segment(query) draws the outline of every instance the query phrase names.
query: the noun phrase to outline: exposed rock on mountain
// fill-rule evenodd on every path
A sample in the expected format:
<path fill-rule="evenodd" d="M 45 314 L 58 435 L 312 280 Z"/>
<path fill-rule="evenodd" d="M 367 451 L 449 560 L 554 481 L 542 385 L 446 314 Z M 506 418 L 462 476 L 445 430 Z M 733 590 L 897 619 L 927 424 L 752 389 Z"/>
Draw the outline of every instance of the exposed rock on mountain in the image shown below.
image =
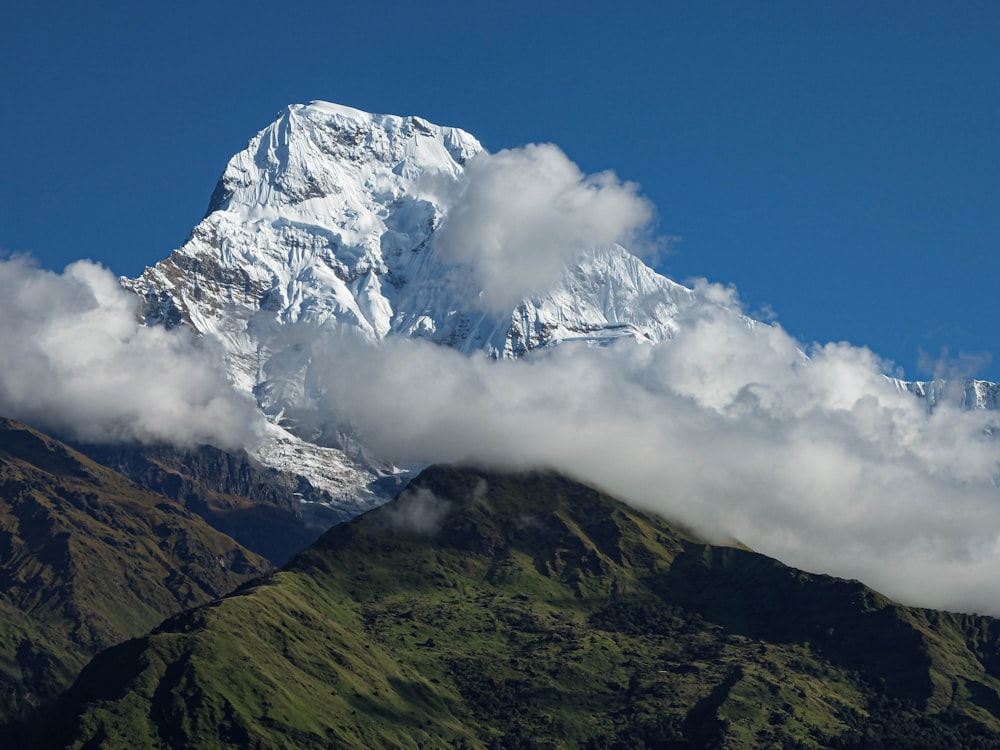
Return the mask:
<path fill-rule="evenodd" d="M 162 494 L 202 517 L 213 527 L 279 566 L 313 542 L 324 531 L 335 524 L 350 517 L 342 506 L 333 505 L 328 493 L 317 490 L 304 478 L 261 467 L 244 454 L 229 453 L 206 445 L 192 450 L 185 450 L 166 445 L 153 446 L 131 445 L 79 445 L 79 449 L 90 457 L 147 489 Z"/>

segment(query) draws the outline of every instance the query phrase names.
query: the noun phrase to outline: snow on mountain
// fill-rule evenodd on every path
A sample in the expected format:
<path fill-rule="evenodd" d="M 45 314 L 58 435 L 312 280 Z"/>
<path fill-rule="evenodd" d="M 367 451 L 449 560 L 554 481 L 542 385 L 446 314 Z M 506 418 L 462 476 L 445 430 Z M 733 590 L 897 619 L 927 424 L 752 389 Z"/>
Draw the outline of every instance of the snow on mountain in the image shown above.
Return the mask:
<path fill-rule="evenodd" d="M 948 403 L 967 409 L 977 409 L 996 410 L 1000 409 L 1000 384 L 979 380 L 948 380 L 938 379 L 930 381 L 906 381 L 893 378 L 893 382 L 900 391 L 908 391 L 926 402 L 929 410 L 942 403 Z"/>
<path fill-rule="evenodd" d="M 518 358 L 533 349 L 573 343 L 600 344 L 624 337 L 653 344 L 675 336 L 683 316 L 701 305 L 724 304 L 661 276 L 620 245 L 610 241 L 579 248 L 558 273 L 507 311 L 480 302 L 481 280 L 459 263 L 447 261 L 434 239 L 459 197 L 467 166 L 484 148 L 462 129 L 437 126 L 417 117 L 376 115 L 325 102 L 289 106 L 229 162 L 211 198 L 209 210 L 185 244 L 137 278 L 121 281 L 143 299 L 147 324 L 186 325 L 220 343 L 226 352 L 231 380 L 240 389 L 253 394 L 269 422 L 267 438 L 256 448 L 256 457 L 265 465 L 297 473 L 341 503 L 353 503 L 357 511 L 388 496 L 398 470 L 370 455 L 347 434 L 334 433 L 311 418 L 311 410 L 323 395 L 306 374 L 321 332 L 347 329 L 372 342 L 391 337 L 421 338 L 465 352 L 479 351 L 496 358 Z M 896 387 L 926 399 L 930 408 L 946 397 L 969 407 L 994 409 L 1000 400 L 1000 386 L 980 381 L 953 384 L 896 382 Z"/>
<path fill-rule="evenodd" d="M 186 325 L 224 345 L 234 385 L 255 395 L 274 432 L 257 453 L 264 464 L 286 468 L 293 466 L 336 497 L 348 497 L 360 485 L 371 484 L 393 468 L 344 453 L 345 445 L 317 446 L 309 441 L 316 436 L 296 434 L 296 415 L 312 402 L 305 374 L 317 329 L 348 328 L 373 341 L 390 336 L 420 337 L 464 351 L 481 350 L 495 357 L 517 357 L 534 348 L 572 341 L 599 343 L 625 336 L 654 343 L 674 335 L 678 310 L 693 303 L 695 292 L 659 275 L 618 244 L 588 248 L 548 287 L 527 298 L 503 315 L 477 306 L 475 285 L 461 267 L 442 261 L 431 240 L 448 211 L 466 163 L 484 149 L 474 137 L 458 129 L 433 125 L 420 118 L 370 114 L 325 102 L 290 106 L 229 162 L 210 201 L 209 211 L 184 245 L 136 279 L 122 282 L 144 299 L 147 324 Z"/>

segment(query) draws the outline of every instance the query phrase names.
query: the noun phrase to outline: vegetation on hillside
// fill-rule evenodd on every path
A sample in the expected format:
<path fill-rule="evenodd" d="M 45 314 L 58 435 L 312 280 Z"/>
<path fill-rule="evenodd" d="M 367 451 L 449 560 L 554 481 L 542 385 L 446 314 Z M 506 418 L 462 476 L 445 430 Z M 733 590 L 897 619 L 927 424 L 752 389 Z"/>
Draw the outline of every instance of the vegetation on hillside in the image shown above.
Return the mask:
<path fill-rule="evenodd" d="M 214 599 L 270 569 L 268 563 L 163 496 L 147 492 L 46 435 L 11 420 L 0 420 L 0 696 L 0 720 L 21 716 L 59 695 L 97 651 L 147 632 L 170 615 Z"/>
<path fill-rule="evenodd" d="M 170 619 L 148 636 L 106 651 L 91 663 L 33 739 L 40 744 L 111 748 L 466 748 L 921 747 L 1000 747 L 1000 629 L 996 620 L 900 607 L 856 582 L 804 574 L 749 551 L 712 547 L 682 536 L 662 521 L 553 473 L 503 474 L 435 466 L 423 473 L 397 501 L 333 529 L 283 570 L 216 602 Z"/>

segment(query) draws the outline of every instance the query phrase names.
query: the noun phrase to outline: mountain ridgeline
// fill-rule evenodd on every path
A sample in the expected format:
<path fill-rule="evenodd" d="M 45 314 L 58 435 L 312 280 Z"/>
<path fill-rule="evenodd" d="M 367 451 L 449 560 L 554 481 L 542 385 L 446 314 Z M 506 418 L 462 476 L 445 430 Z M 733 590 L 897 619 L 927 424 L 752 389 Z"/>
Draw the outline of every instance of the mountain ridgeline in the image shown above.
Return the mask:
<path fill-rule="evenodd" d="M 219 601 L 171 618 L 153 632 L 99 654 L 46 720 L 26 730 L 39 746 L 123 748 L 413 748 L 1000 747 L 1000 621 L 904 607 L 855 582 L 807 574 L 747 550 L 707 546 L 676 531 L 663 521 L 554 473 L 491 473 L 470 468 L 431 467 L 393 502 L 332 529 L 289 565 Z"/>
<path fill-rule="evenodd" d="M 65 689 L 88 660 L 101 649 L 145 633 L 168 616 L 216 598 L 270 569 L 268 562 L 212 528 L 199 517 L 163 496 L 146 491 L 60 442 L 25 425 L 0 418 L 0 694 L 0 721 L 24 715 Z"/>
<path fill-rule="evenodd" d="M 189 450 L 167 445 L 102 445 L 84 444 L 75 446 L 90 458 L 116 471 L 146 489 L 166 496 L 200 516 L 214 528 L 279 566 L 317 539 L 324 530 L 349 517 L 342 507 L 332 504 L 329 494 L 315 488 L 303 477 L 258 466 L 245 452 L 229 453 L 205 444 Z"/>

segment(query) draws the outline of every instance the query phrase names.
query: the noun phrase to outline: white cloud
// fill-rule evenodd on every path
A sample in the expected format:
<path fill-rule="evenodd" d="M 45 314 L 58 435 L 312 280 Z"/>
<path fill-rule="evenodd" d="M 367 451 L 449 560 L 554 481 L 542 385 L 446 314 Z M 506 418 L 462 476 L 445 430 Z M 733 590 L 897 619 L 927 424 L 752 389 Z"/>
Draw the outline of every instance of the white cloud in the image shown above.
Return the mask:
<path fill-rule="evenodd" d="M 961 352 L 956 356 L 952 356 L 948 348 L 943 346 L 938 357 L 934 358 L 921 349 L 918 364 L 919 370 L 937 379 L 971 379 L 992 363 L 992 355 L 988 352 L 973 353 Z"/>
<path fill-rule="evenodd" d="M 653 205 L 639 196 L 636 184 L 619 181 L 610 171 L 587 176 L 554 145 L 542 144 L 476 156 L 468 164 L 448 212 L 434 241 L 444 260 L 470 268 L 484 308 L 497 313 L 510 312 L 523 297 L 544 290 L 569 260 L 595 245 L 605 245 L 632 240 L 653 220 Z"/>
<path fill-rule="evenodd" d="M 698 303 L 682 311 L 677 338 L 654 347 L 623 341 L 606 348 L 567 345 L 532 353 L 520 362 L 494 361 L 415 340 L 388 339 L 376 346 L 358 336 L 296 328 L 293 333 L 314 352 L 303 394 L 321 394 L 318 412 L 302 403 L 302 429 L 320 434 L 344 425 L 380 457 L 402 463 L 472 461 L 510 468 L 554 467 L 722 541 L 735 539 L 801 568 L 860 579 L 902 600 L 927 606 L 1000 613 L 1000 501 L 996 412 L 964 411 L 944 402 L 930 414 L 920 400 L 898 389 L 881 374 L 888 366 L 869 350 L 836 342 L 805 349 L 778 325 L 748 324 L 734 289 L 698 281 Z M 233 393 L 222 369 L 223 356 L 186 332 L 143 327 L 136 322 L 134 301 L 105 269 L 82 261 L 59 275 L 39 270 L 22 258 L 0 263 L 0 413 L 88 440 L 141 440 L 240 446 L 252 432 L 256 412 L 248 399 Z M 473 160 L 437 237 L 438 248 L 450 262 L 467 267 L 487 309 L 510 311 L 523 296 L 544 289 L 568 261 L 591 246 L 617 242 L 645 228 L 653 212 L 632 186 L 608 174 L 586 177 L 554 146 L 535 146 Z M 434 530 L 443 509 L 434 499 L 418 495 L 398 521 L 409 528 Z"/>
<path fill-rule="evenodd" d="M 709 286 L 704 297 L 713 299 L 687 316 L 676 339 L 654 347 L 623 342 L 608 348 L 563 346 L 533 353 L 521 362 L 494 361 L 417 341 L 388 340 L 376 347 L 351 337 L 333 337 L 319 345 L 311 376 L 327 393 L 322 409 L 329 418 L 350 421 L 367 445 L 396 462 L 476 461 L 503 467 L 555 467 L 695 528 L 714 540 L 736 539 L 786 562 L 810 570 L 857 578 L 909 603 L 1000 613 L 1000 492 L 995 485 L 1000 445 L 986 433 L 997 419 L 993 413 L 941 408 L 930 414 L 916 397 L 898 391 L 882 374 L 883 363 L 869 350 L 836 343 L 813 348 L 807 361 L 800 345 L 778 326 L 746 325 L 731 290 Z"/>
<path fill-rule="evenodd" d="M 70 437 L 91 441 L 116 441 L 167 442 L 184 445 L 207 443 L 226 448 L 238 448 L 251 438 L 258 415 L 252 400 L 235 392 L 227 380 L 219 353 L 207 350 L 209 345 L 187 331 L 145 327 L 137 322 L 137 300 L 121 288 L 116 278 L 104 268 L 86 261 L 75 262 L 59 274 L 39 269 L 24 256 L 0 261 L 0 349 L 4 360 L 0 372 L 0 414 Z"/>
<path fill-rule="evenodd" d="M 451 504 L 448 500 L 437 497 L 432 491 L 424 488 L 406 488 L 396 502 L 384 508 L 380 517 L 390 527 L 401 532 L 425 536 L 435 536 L 440 530 L 443 522 L 451 508 Z"/>

